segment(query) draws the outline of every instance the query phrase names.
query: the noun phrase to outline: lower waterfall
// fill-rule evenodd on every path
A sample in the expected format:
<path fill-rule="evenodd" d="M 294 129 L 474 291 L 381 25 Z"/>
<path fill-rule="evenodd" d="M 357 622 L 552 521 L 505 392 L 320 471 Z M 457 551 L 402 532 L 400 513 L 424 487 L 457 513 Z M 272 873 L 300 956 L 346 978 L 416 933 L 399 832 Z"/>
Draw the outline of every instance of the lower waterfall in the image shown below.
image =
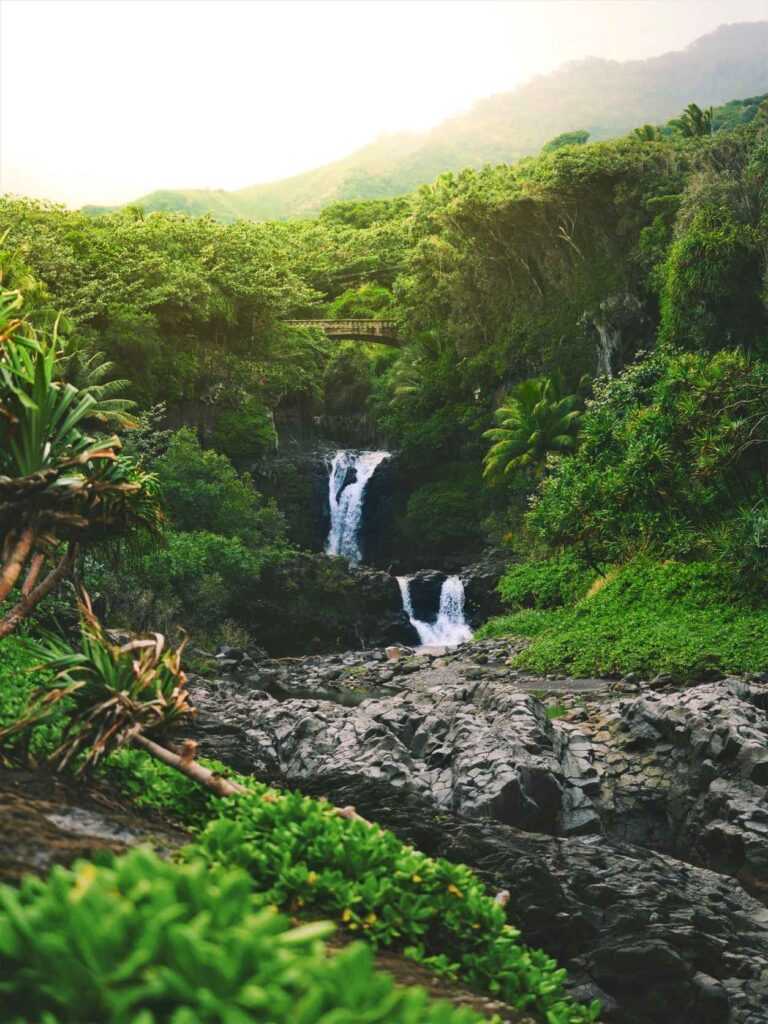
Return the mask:
<path fill-rule="evenodd" d="M 362 560 L 359 537 L 363 513 L 364 494 L 366 486 L 379 464 L 391 455 L 385 451 L 360 451 L 338 450 L 330 466 L 329 483 L 330 528 L 325 550 L 327 554 L 345 557 L 355 564 Z"/>
<path fill-rule="evenodd" d="M 470 640 L 474 634 L 464 618 L 464 586 L 459 576 L 448 576 L 442 584 L 437 620 L 432 624 L 415 618 L 410 591 L 410 577 L 397 577 L 402 597 L 403 607 L 418 635 L 423 646 L 453 647 Z"/>

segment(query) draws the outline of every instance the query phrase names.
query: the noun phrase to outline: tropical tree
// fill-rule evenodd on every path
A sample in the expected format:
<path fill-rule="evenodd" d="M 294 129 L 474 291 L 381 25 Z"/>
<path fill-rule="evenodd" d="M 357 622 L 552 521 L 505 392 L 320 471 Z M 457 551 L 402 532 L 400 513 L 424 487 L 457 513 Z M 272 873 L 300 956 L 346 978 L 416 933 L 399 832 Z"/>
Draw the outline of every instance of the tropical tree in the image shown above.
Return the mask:
<path fill-rule="evenodd" d="M 84 395 L 91 395 L 95 400 L 88 417 L 103 425 L 118 428 L 131 428 L 137 426 L 138 420 L 130 411 L 136 408 L 136 402 L 123 396 L 132 384 L 129 380 L 115 377 L 117 369 L 116 364 L 108 359 L 103 352 L 90 350 L 76 335 L 63 342 L 57 373 L 61 379 L 73 385 Z"/>
<path fill-rule="evenodd" d="M 0 733 L 0 741 L 24 733 L 45 722 L 56 718 L 64 704 L 68 712 L 58 746 L 52 751 L 48 762 L 60 769 L 76 761 L 80 772 L 92 767 L 115 750 L 128 745 L 139 747 L 151 756 L 171 766 L 223 797 L 243 791 L 238 786 L 195 762 L 196 744 L 188 740 L 178 754 L 156 740 L 164 740 L 179 726 L 190 721 L 195 712 L 188 699 L 186 676 L 181 667 L 182 646 L 175 650 L 168 648 L 162 634 L 133 638 L 122 644 L 112 642 L 93 612 L 88 594 L 82 591 L 79 604 L 81 622 L 79 647 L 75 648 L 66 640 L 52 634 L 26 644 L 38 658 L 43 684 L 32 696 L 22 717 Z"/>
<path fill-rule="evenodd" d="M 702 110 L 696 103 L 690 103 L 680 117 L 670 122 L 682 135 L 688 138 L 697 138 L 712 135 L 713 107 Z"/>
<path fill-rule="evenodd" d="M 156 479 L 120 454 L 119 438 L 93 436 L 84 429 L 99 405 L 94 394 L 61 380 L 59 372 L 63 351 L 56 329 L 47 337 L 37 335 L 22 314 L 22 294 L 0 287 L 0 606 L 18 590 L 16 604 L 0 614 L 0 639 L 12 632 L 73 568 L 82 546 L 114 538 L 139 527 L 156 529 L 160 521 Z"/>
<path fill-rule="evenodd" d="M 558 382 L 551 378 L 533 378 L 519 383 L 510 393 L 495 414 L 498 426 L 485 432 L 483 436 L 493 442 L 484 459 L 484 476 L 493 479 L 521 470 L 531 470 L 537 475 L 542 474 L 548 454 L 557 452 L 566 453 L 577 448 L 580 419 L 582 415 L 580 398 L 575 395 L 562 395 Z"/>
<path fill-rule="evenodd" d="M 630 135 L 631 138 L 641 141 L 661 141 L 663 137 L 661 130 L 657 126 L 647 123 L 641 127 L 635 128 Z"/>

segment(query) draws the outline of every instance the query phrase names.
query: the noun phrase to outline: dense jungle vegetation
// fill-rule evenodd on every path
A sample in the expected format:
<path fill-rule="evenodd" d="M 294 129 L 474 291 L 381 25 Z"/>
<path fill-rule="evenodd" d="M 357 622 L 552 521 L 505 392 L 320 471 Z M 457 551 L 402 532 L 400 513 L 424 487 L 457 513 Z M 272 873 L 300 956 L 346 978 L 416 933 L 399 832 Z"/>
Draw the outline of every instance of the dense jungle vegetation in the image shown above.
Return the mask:
<path fill-rule="evenodd" d="M 762 632 L 768 503 L 766 499 L 765 398 L 768 385 L 766 292 L 768 116 L 764 97 L 751 97 L 709 112 L 692 105 L 668 125 L 641 127 L 624 138 L 597 144 L 558 138 L 536 159 L 443 176 L 408 197 L 332 204 L 315 220 L 233 225 L 134 208 L 95 218 L 33 201 L 5 198 L 0 206 L 4 285 L 24 294 L 24 314 L 45 331 L 58 319 L 64 375 L 126 411 L 114 421 L 128 454 L 158 481 L 166 513 L 161 535 L 120 550 L 94 550 L 83 562 L 83 576 L 128 626 L 183 624 L 210 642 L 239 636 L 275 608 L 274 582 L 307 538 L 297 509 L 307 502 L 300 480 L 278 473 L 274 417 L 365 414 L 399 455 L 408 493 L 396 522 L 397 544 L 432 558 L 496 545 L 533 566 L 574 557 L 592 586 L 547 603 L 506 590 L 512 616 L 487 628 L 535 632 L 530 664 L 583 671 L 692 670 L 703 664 L 755 668 L 754 631 Z M 406 342 L 402 349 L 328 341 L 320 332 L 291 330 L 283 319 L 317 317 L 396 317 Z M 629 600 L 642 616 L 645 596 L 667 627 L 688 637 L 679 653 L 653 630 L 624 645 L 620 608 Z M 579 636 L 587 618 L 599 614 L 609 640 L 589 657 Z M 686 607 L 713 625 L 692 642 Z M 686 597 L 661 607 L 650 595 L 658 585 Z M 714 625 L 727 610 L 728 644 Z M 321 588 L 338 586 L 331 569 Z M 559 642 L 547 644 L 550 620 Z"/>
<path fill-rule="evenodd" d="M 97 773 L 143 804 L 172 811 L 196 833 L 173 862 L 139 851 L 0 888 L 0 995 L 17 1024 L 34 1014 L 42 1021 L 245 1022 L 265 1020 L 471 1024 L 478 1015 L 393 986 L 374 971 L 369 946 L 383 945 L 553 1024 L 588 1024 L 601 1008 L 574 1004 L 563 989 L 564 973 L 547 954 L 527 948 L 503 909 L 468 868 L 425 856 L 355 814 L 297 794 L 283 793 L 195 759 L 195 745 L 173 751 L 172 734 L 192 716 L 178 639 L 188 630 L 195 646 L 262 639 L 269 620 L 294 614 L 300 600 L 354 601 L 336 561 L 307 555 L 306 487 L 277 444 L 276 427 L 291 418 L 359 417 L 398 451 L 404 494 L 395 522 L 398 551 L 438 559 L 495 549 L 508 565 L 498 589 L 509 612 L 485 625 L 486 634 L 530 637 L 517 663 L 540 672 L 673 674 L 699 680 L 712 672 L 768 670 L 768 99 L 752 97 L 713 111 L 691 105 L 672 122 L 597 144 L 569 132 L 521 162 L 445 175 L 405 197 L 331 204 L 315 220 L 227 224 L 136 207 L 96 217 L 25 199 L 1 200 L 0 391 L 0 745 L 3 759 L 47 758 L 53 766 Z M 318 330 L 289 328 L 285 320 L 323 316 L 395 318 L 404 345 L 399 349 L 330 341 Z M 321 916 L 368 940 L 329 958 Z M 114 626 L 154 633 L 143 639 L 106 633 L 100 618 Z"/>

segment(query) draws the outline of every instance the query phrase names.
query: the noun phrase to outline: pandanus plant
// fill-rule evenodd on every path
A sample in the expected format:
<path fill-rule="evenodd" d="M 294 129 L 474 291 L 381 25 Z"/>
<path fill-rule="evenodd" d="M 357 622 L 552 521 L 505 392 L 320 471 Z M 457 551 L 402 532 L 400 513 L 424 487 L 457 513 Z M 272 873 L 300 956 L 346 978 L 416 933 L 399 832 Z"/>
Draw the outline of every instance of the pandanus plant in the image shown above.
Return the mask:
<path fill-rule="evenodd" d="M 189 722 L 195 712 L 188 699 L 186 676 L 181 665 L 182 648 L 170 649 L 161 633 L 132 638 L 124 643 L 113 642 L 95 615 L 86 591 L 80 591 L 80 643 L 75 648 L 64 638 L 50 634 L 26 643 L 38 660 L 36 668 L 46 682 L 33 694 L 22 717 L 0 733 L 0 744 L 14 735 L 26 733 L 55 717 L 63 702 L 68 710 L 60 741 L 48 761 L 60 770 L 76 761 L 78 772 L 92 768 L 110 753 L 128 745 L 138 747 L 223 797 L 242 791 L 240 787 L 195 762 L 196 744 L 187 740 L 179 754 L 167 748 L 165 742 L 179 726 Z"/>
<path fill-rule="evenodd" d="M 577 447 L 581 414 L 581 399 L 575 395 L 562 396 L 557 382 L 549 378 L 536 378 L 523 381 L 512 390 L 495 414 L 498 426 L 484 433 L 483 437 L 494 442 L 485 456 L 484 476 L 496 479 L 518 470 L 531 470 L 538 476 L 543 472 L 548 454 L 571 452 Z"/>
<path fill-rule="evenodd" d="M 107 539 L 112 540 L 139 527 L 156 529 L 160 522 L 156 479 L 121 454 L 118 437 L 93 437 L 85 428 L 99 406 L 94 394 L 59 379 L 59 368 L 63 350 L 55 328 L 50 337 L 38 336 L 21 314 L 22 294 L 0 287 L 0 606 L 15 595 L 15 604 L 0 614 L 0 639 L 12 632 L 71 571 L 81 547 Z"/>

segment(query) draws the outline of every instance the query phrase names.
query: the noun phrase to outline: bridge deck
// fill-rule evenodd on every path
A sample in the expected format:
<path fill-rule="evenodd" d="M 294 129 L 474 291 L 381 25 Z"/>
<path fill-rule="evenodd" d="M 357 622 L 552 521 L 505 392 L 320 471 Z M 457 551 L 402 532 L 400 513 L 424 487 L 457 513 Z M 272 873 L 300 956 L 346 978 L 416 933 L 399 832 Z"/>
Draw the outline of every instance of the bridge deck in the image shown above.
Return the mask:
<path fill-rule="evenodd" d="M 401 343 L 397 333 L 397 322 L 392 320 L 360 319 L 334 320 L 310 319 L 302 320 L 288 320 L 284 321 L 288 326 L 312 328 L 323 330 L 329 338 L 341 340 L 354 340 L 365 341 L 399 347 Z"/>

